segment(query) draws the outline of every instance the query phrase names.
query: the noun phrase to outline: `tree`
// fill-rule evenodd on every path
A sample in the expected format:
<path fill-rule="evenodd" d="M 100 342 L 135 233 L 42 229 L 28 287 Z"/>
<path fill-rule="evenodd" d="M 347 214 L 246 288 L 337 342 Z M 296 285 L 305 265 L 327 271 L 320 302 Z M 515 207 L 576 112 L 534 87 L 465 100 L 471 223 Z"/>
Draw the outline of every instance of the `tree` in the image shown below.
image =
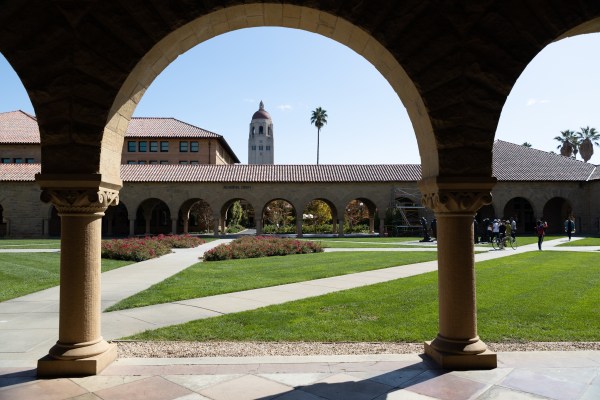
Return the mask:
<path fill-rule="evenodd" d="M 315 125 L 318 130 L 317 153 L 317 166 L 319 163 L 319 150 L 320 134 L 320 130 L 327 122 L 327 111 L 319 107 L 312 111 L 311 120 L 311 124 Z"/>
<path fill-rule="evenodd" d="M 600 146 L 599 142 L 600 140 L 600 135 L 595 128 L 591 128 L 588 126 L 584 128 L 580 128 L 580 131 L 576 133 L 579 143 L 579 149 L 582 157 L 585 162 L 588 162 L 591 158 L 594 152 L 593 145 Z"/>
<path fill-rule="evenodd" d="M 524 147 L 531 148 L 532 146 L 532 144 L 528 142 L 525 142 L 521 145 Z"/>
<path fill-rule="evenodd" d="M 570 157 L 577 154 L 577 149 L 579 142 L 575 132 L 571 130 L 566 130 L 559 132 L 562 134 L 559 136 L 557 136 L 553 139 L 561 143 L 557 147 L 560 151 L 561 155 L 568 157 Z"/>

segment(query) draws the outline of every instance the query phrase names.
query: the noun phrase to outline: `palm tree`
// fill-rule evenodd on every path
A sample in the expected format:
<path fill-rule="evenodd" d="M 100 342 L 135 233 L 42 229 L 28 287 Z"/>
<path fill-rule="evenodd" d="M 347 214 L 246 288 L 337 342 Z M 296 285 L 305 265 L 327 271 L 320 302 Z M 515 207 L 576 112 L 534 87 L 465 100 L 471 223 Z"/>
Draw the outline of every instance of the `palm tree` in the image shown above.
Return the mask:
<path fill-rule="evenodd" d="M 579 141 L 579 147 L 582 157 L 585 162 L 588 162 L 591 158 L 594 152 L 593 145 L 600 146 L 599 142 L 600 140 L 600 133 L 597 132 L 595 128 L 591 128 L 588 126 L 584 128 L 580 128 L 580 131 L 576 133 L 577 137 Z"/>
<path fill-rule="evenodd" d="M 313 124 L 317 127 L 318 131 L 317 154 L 317 166 L 319 163 L 319 148 L 320 134 L 320 130 L 327 122 L 327 111 L 319 107 L 312 111 L 311 120 L 311 124 Z"/>
<path fill-rule="evenodd" d="M 579 143 L 575 132 L 571 130 L 565 130 L 560 132 L 562 136 L 557 136 L 553 139 L 561 143 L 556 148 L 560 150 L 561 155 L 568 157 L 571 157 L 574 153 L 575 157 L 577 153 L 577 148 Z"/>

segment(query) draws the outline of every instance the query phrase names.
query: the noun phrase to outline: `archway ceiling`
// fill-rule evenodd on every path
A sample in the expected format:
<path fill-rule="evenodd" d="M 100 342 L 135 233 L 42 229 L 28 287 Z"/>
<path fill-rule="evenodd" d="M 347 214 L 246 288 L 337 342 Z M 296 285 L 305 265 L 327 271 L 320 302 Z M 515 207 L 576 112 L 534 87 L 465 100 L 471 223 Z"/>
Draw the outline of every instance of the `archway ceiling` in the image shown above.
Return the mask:
<path fill-rule="evenodd" d="M 495 131 L 502 107 L 514 83 L 527 64 L 544 46 L 577 26 L 600 16 L 600 3 L 596 0 L 548 1 L 543 8 L 527 2 L 492 0 L 472 2 L 444 2 L 425 0 L 407 0 L 400 2 L 392 0 L 295 0 L 282 3 L 315 8 L 341 17 L 369 33 L 391 52 L 414 82 L 422 97 L 431 121 L 439 153 L 440 173 L 451 175 L 473 174 L 473 165 L 481 164 L 477 175 L 491 175 L 492 145 Z M 40 125 L 44 170 L 55 172 L 81 172 L 82 165 L 88 165 L 89 173 L 98 172 L 102 136 L 110 108 L 120 87 L 136 64 L 157 42 L 176 29 L 201 16 L 225 7 L 258 2 L 237 0 L 213 1 L 182 0 L 160 1 L 127 0 L 5 0 L 0 11 L 0 51 L 9 61 L 22 80 L 31 98 Z M 65 156 L 72 162 L 64 163 Z"/>

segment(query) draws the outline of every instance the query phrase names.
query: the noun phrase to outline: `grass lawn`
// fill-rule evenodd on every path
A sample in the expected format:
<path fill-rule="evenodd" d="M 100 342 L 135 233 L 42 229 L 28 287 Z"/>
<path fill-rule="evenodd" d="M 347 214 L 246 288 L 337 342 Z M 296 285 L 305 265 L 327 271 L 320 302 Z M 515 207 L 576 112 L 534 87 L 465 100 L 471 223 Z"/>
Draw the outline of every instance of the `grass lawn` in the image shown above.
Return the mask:
<path fill-rule="evenodd" d="M 343 252 L 341 253 L 319 253 L 248 259 L 198 263 L 165 280 L 110 307 L 107 311 L 130 308 L 226 293 L 322 278 L 433 260 L 437 259 L 437 252 Z"/>
<path fill-rule="evenodd" d="M 0 249 L 60 249 L 60 239 L 0 239 Z"/>
<path fill-rule="evenodd" d="M 566 242 L 559 245 L 557 245 L 563 247 L 576 246 L 600 246 L 600 238 L 590 237 L 586 238 L 580 239 L 569 241 L 571 242 Z"/>
<path fill-rule="evenodd" d="M 350 237 L 348 238 L 325 238 L 305 239 L 311 241 L 320 243 L 325 248 L 396 248 L 400 247 L 404 248 L 409 247 L 425 247 L 422 245 L 417 245 L 407 242 L 414 242 L 423 239 L 419 237 L 367 237 L 363 238 L 357 237 Z M 436 248 L 435 244 L 429 243 L 431 247 Z"/>
<path fill-rule="evenodd" d="M 60 253 L 0 253 L 0 291 L 0 301 L 4 301 L 58 285 L 59 283 L 60 257 Z M 101 259 L 102 272 L 104 272 L 130 264 L 132 263 L 128 261 Z"/>
<path fill-rule="evenodd" d="M 435 338 L 438 328 L 437 293 L 437 272 L 388 282 L 240 313 L 202 320 L 142 333 L 128 338 L 143 340 L 181 340 L 204 341 L 216 340 L 253 341 L 380 341 L 419 342 Z M 477 263 L 478 332 L 484 341 L 494 342 L 523 341 L 600 341 L 600 253 L 531 252 L 493 260 Z"/>

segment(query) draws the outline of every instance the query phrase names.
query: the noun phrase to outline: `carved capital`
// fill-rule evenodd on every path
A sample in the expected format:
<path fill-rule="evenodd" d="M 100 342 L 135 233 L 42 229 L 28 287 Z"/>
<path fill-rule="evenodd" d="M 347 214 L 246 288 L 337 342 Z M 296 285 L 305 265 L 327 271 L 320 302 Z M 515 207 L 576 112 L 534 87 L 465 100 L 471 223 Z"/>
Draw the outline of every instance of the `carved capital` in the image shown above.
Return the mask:
<path fill-rule="evenodd" d="M 438 213 L 458 213 L 471 214 L 475 212 L 484 205 L 491 204 L 492 200 L 491 190 L 496 182 L 496 178 L 453 178 L 436 177 L 434 178 L 427 178 L 420 181 L 419 185 L 422 195 L 422 204 Z"/>
<path fill-rule="evenodd" d="M 66 189 L 43 189 L 41 196 L 41 200 L 45 202 L 52 202 L 55 206 L 60 214 L 86 214 L 103 213 L 109 206 L 118 204 L 119 200 L 118 191 L 102 188 L 97 190 L 91 189 L 77 189 L 70 188 Z"/>

